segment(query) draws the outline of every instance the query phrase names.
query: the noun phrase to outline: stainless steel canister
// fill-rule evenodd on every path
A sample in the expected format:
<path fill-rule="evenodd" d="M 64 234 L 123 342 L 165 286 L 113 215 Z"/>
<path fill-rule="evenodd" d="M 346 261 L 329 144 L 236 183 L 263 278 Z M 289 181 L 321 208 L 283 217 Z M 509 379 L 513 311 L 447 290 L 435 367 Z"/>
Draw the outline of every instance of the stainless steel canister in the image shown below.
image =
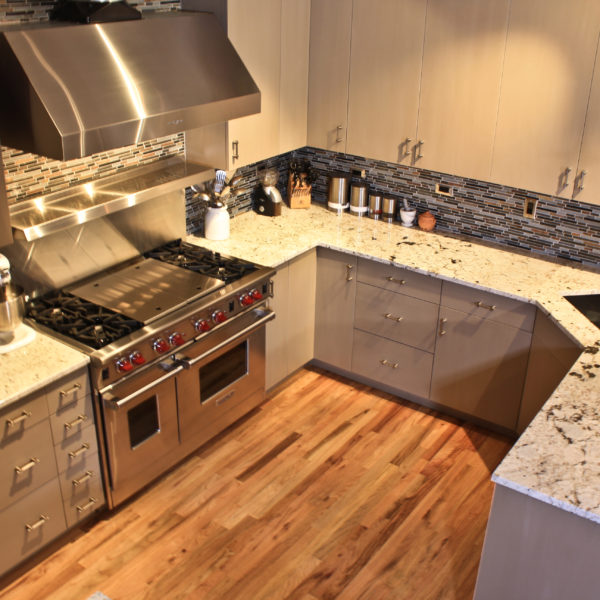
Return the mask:
<path fill-rule="evenodd" d="M 382 195 L 378 194 L 370 194 L 369 201 L 368 216 L 376 220 L 380 219 L 382 214 L 382 205 L 383 199 Z"/>
<path fill-rule="evenodd" d="M 390 197 L 384 197 L 382 207 L 382 219 L 387 222 L 393 222 L 395 217 L 396 209 L 396 198 Z"/>
<path fill-rule="evenodd" d="M 340 213 L 348 209 L 349 205 L 348 198 L 348 192 L 349 176 L 345 174 L 335 174 L 329 177 L 328 209 L 333 212 Z"/>
<path fill-rule="evenodd" d="M 366 215 L 368 208 L 367 204 L 368 192 L 368 184 L 364 182 L 352 184 L 350 198 L 350 213 L 359 216 Z"/>

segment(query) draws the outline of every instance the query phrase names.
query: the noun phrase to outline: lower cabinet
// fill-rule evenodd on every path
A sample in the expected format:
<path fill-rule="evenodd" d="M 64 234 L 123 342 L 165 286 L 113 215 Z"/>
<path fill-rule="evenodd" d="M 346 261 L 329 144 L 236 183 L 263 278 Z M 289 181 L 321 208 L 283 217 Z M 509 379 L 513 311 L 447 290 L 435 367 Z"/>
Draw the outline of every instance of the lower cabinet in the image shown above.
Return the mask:
<path fill-rule="evenodd" d="M 440 310 L 440 328 L 435 353 L 430 398 L 432 402 L 475 417 L 514 431 L 516 427 L 527 367 L 531 333 L 497 322 L 473 316 L 442 306 Z"/>
<path fill-rule="evenodd" d="M 276 312 L 276 318 L 266 325 L 266 367 L 265 378 L 267 391 L 296 370 L 303 366 L 314 357 L 315 290 L 316 251 L 312 250 L 280 266 L 273 279 L 274 287 L 274 296 L 270 301 L 270 307 Z"/>
<path fill-rule="evenodd" d="M 356 257 L 339 252 L 324 248 L 318 248 L 317 253 L 315 328 L 314 358 L 322 362 L 347 371 L 351 369 L 357 262 Z"/>
<path fill-rule="evenodd" d="M 87 370 L 82 370 L 72 376 L 62 379 L 29 397 L 10 405 L 0 412 L 0 476 L 2 483 L 0 495 L 0 527 L 4 533 L 0 546 L 0 573 L 7 571 L 105 504 L 89 382 Z"/>

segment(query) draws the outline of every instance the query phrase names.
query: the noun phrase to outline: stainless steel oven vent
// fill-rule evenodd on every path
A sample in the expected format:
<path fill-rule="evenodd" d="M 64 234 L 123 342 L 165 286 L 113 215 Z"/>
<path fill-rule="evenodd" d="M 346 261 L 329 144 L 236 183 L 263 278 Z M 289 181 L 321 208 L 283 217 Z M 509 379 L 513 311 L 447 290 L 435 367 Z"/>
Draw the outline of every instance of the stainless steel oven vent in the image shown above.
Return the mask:
<path fill-rule="evenodd" d="M 260 112 L 260 91 L 213 14 L 178 11 L 158 13 L 144 13 L 142 19 L 92 24 L 51 23 L 6 25 L 0 28 L 0 137 L 3 145 L 61 160 L 72 159 Z"/>

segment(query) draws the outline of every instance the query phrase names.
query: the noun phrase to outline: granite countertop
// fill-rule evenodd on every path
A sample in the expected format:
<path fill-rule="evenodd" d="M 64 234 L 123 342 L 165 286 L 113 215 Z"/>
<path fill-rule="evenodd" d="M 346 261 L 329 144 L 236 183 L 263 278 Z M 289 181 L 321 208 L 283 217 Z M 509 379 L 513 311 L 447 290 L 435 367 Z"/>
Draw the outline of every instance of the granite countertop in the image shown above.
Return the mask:
<path fill-rule="evenodd" d="M 87 356 L 41 333 L 36 332 L 35 339 L 28 344 L 11 352 L 0 354 L 0 408 L 20 399 L 62 377 L 70 374 L 79 368 L 85 367 L 89 361 Z"/>
<path fill-rule="evenodd" d="M 187 237 L 189 241 L 220 252 L 275 267 L 319 245 L 384 262 L 391 262 L 415 271 L 466 284 L 534 304 L 561 326 L 583 349 L 582 355 L 493 474 L 495 482 L 596 522 L 600 523 L 600 377 L 600 356 L 595 355 L 600 348 L 600 331 L 562 297 L 566 294 L 600 293 L 600 274 L 590 269 L 584 269 L 452 237 L 344 214 L 339 216 L 320 206 L 312 206 L 308 209 L 291 210 L 284 206 L 281 217 L 268 218 L 249 211 L 231 220 L 231 238 L 217 242 L 194 236 Z"/>

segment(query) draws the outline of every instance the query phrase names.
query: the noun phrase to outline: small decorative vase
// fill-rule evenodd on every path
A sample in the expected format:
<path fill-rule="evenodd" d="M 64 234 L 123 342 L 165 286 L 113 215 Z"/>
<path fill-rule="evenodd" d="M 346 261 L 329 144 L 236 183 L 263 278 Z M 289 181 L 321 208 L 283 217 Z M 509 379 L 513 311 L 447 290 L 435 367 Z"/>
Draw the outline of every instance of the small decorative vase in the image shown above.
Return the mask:
<path fill-rule="evenodd" d="M 408 227 L 412 227 L 414 224 L 416 216 L 416 210 L 414 209 L 407 210 L 401 208 L 400 211 L 401 222 L 403 226 Z"/>
<path fill-rule="evenodd" d="M 418 224 L 420 229 L 426 231 L 431 231 L 435 228 L 436 220 L 434 216 L 429 210 L 419 215 L 418 220 Z"/>

